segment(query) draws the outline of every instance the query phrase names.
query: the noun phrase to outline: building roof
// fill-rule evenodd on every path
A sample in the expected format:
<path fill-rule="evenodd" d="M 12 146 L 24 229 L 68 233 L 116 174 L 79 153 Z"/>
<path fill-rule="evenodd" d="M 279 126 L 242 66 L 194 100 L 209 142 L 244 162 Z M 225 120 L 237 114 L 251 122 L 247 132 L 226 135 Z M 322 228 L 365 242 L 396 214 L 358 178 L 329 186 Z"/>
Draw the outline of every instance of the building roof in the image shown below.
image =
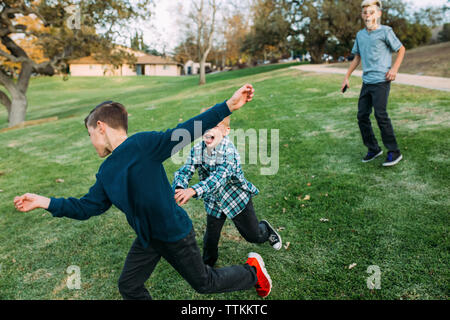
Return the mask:
<path fill-rule="evenodd" d="M 143 54 L 145 55 L 137 56 L 137 60 L 135 64 L 148 64 L 169 65 L 178 65 L 179 63 L 166 57 L 166 58 L 160 56 L 156 56 L 147 54 Z M 69 64 L 105 64 L 102 62 L 97 61 L 92 55 L 90 56 L 89 56 L 69 61 Z"/>
<path fill-rule="evenodd" d="M 136 64 L 156 64 L 171 65 L 175 65 L 179 64 L 175 61 L 170 59 L 170 58 L 158 56 L 150 55 L 147 54 L 142 56 L 137 57 L 137 61 Z"/>

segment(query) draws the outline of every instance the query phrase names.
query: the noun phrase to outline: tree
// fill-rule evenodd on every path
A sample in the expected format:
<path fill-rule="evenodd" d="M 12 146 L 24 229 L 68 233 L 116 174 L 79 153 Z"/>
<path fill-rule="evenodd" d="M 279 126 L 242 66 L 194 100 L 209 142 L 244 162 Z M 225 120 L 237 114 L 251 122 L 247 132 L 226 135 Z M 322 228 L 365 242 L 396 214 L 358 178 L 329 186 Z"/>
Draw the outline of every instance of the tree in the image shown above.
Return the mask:
<path fill-rule="evenodd" d="M 252 8 L 253 14 L 253 24 L 250 31 L 245 38 L 243 42 L 242 51 L 248 53 L 254 58 L 275 61 L 289 53 L 288 42 L 288 38 L 290 30 L 290 23 L 285 19 L 283 4 L 281 1 L 264 0 L 256 0 Z"/>
<path fill-rule="evenodd" d="M 245 38 L 249 31 L 249 22 L 245 15 L 239 12 L 235 12 L 230 16 L 224 19 L 225 24 L 224 33 L 224 61 L 226 65 L 235 65 L 239 63 L 245 62 L 242 58 L 241 48 L 243 44 Z"/>
<path fill-rule="evenodd" d="M 307 49 L 311 57 L 311 63 L 321 63 L 329 38 L 333 35 L 332 31 L 333 25 L 332 11 L 336 11 L 335 6 L 335 1 L 331 0 L 322 0 L 318 1 L 314 0 L 289 0 L 285 2 L 287 6 L 287 12 L 292 26 L 291 33 L 294 36 L 301 37 L 304 48 Z"/>
<path fill-rule="evenodd" d="M 192 35 L 187 35 L 186 39 L 183 40 L 174 50 L 174 56 L 175 60 L 183 64 L 190 60 L 195 60 L 199 58 L 197 58 L 198 52 L 195 37 Z"/>
<path fill-rule="evenodd" d="M 197 56 L 199 60 L 200 68 L 199 85 L 202 85 L 206 83 L 206 78 L 205 65 L 208 55 L 212 48 L 213 42 L 213 36 L 215 31 L 216 17 L 218 7 L 217 0 L 209 0 L 207 4 L 205 4 L 205 0 L 193 0 L 191 10 L 188 16 L 189 19 L 193 24 L 195 28 L 195 40 L 197 52 Z"/>
<path fill-rule="evenodd" d="M 443 42 L 450 41 L 450 23 L 446 23 L 445 25 L 444 23 L 443 29 L 440 33 L 439 31 L 438 40 L 439 42 Z"/>
<path fill-rule="evenodd" d="M 68 60 L 93 54 L 96 59 L 105 63 L 110 63 L 116 66 L 122 64 L 124 59 L 131 62 L 134 57 L 121 48 L 117 48 L 113 42 L 113 38 L 131 19 L 148 17 L 149 13 L 148 7 L 152 0 L 126 0 L 122 1 L 108 0 L 75 1 L 65 0 L 1 0 L 0 5 L 0 41 L 3 46 L 0 50 L 0 55 L 3 59 L 0 69 L 0 84 L 4 89 L 0 89 L 0 102 L 5 106 L 8 113 L 9 127 L 22 123 L 25 119 L 28 104 L 26 95 L 31 75 L 36 74 L 52 76 L 57 72 L 66 73 Z M 39 60 L 24 49 L 23 39 L 31 42 L 36 47 L 43 52 L 44 61 Z M 25 17 L 33 20 L 33 24 L 21 21 Z M 16 72 L 8 63 L 17 64 Z M 103 32 L 97 33 L 97 29 Z"/>

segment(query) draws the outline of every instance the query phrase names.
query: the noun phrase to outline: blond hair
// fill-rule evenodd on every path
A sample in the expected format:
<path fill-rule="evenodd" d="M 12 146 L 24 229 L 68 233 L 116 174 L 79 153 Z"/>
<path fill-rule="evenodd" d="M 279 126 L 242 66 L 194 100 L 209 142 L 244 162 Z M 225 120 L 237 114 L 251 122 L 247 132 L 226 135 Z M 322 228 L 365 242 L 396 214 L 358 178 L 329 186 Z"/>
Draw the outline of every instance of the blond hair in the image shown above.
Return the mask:
<path fill-rule="evenodd" d="M 223 124 L 227 127 L 230 127 L 230 116 L 228 116 L 222 120 L 219 124 Z M 214 106 L 209 106 L 211 107 L 203 108 L 199 111 L 201 112 L 199 113 L 202 113 L 212 108 Z"/>
<path fill-rule="evenodd" d="M 362 8 L 374 5 L 376 5 L 381 11 L 382 7 L 382 2 L 379 0 L 364 0 L 361 5 Z"/>

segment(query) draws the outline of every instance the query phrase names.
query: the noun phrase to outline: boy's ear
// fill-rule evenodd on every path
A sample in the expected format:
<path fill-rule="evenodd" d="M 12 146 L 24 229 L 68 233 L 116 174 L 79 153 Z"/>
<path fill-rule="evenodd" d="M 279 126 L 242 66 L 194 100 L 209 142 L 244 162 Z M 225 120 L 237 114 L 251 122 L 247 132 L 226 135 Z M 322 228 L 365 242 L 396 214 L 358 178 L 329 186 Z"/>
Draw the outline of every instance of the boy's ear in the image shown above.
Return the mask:
<path fill-rule="evenodd" d="M 103 122 L 99 120 L 97 122 L 97 128 L 99 128 L 100 133 L 104 134 L 106 131 L 106 124 Z"/>

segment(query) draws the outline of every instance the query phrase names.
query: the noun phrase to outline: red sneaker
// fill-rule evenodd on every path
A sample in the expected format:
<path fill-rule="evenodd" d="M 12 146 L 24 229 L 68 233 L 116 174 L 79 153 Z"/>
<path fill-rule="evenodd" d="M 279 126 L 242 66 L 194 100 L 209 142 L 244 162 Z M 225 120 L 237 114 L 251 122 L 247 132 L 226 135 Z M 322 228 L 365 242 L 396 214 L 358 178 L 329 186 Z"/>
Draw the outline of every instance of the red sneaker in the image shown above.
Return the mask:
<path fill-rule="evenodd" d="M 265 267 L 264 261 L 260 255 L 251 251 L 248 256 L 247 262 L 246 263 L 251 266 L 255 267 L 257 272 L 257 282 L 255 286 L 257 293 L 260 297 L 264 298 L 268 296 L 271 290 L 272 286 L 272 282 L 270 277 Z"/>

